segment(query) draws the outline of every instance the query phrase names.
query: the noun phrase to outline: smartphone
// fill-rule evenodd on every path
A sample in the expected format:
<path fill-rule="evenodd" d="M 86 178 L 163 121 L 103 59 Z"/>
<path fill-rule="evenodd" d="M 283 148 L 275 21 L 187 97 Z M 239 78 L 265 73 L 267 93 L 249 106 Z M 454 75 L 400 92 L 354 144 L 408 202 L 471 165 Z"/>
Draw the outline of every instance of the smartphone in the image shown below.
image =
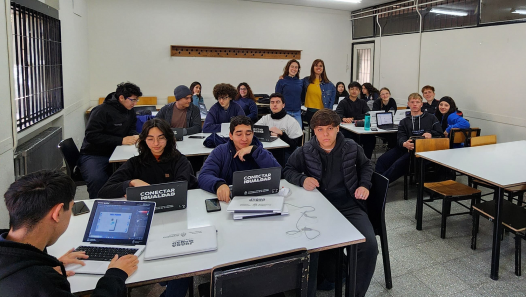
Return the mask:
<path fill-rule="evenodd" d="M 90 211 L 86 204 L 82 201 L 79 201 L 74 203 L 72 210 L 73 215 L 76 216 L 82 214 L 89 213 Z"/>
<path fill-rule="evenodd" d="M 187 137 L 190 137 L 188 138 L 202 139 L 206 138 L 206 136 L 192 135 Z"/>
<path fill-rule="evenodd" d="M 371 127 L 371 131 L 378 131 L 378 129 L 374 127 Z"/>
<path fill-rule="evenodd" d="M 207 212 L 211 212 L 220 211 L 221 209 L 221 208 L 220 204 L 219 199 L 215 198 L 216 199 L 209 199 L 205 200 L 205 203 Z"/>

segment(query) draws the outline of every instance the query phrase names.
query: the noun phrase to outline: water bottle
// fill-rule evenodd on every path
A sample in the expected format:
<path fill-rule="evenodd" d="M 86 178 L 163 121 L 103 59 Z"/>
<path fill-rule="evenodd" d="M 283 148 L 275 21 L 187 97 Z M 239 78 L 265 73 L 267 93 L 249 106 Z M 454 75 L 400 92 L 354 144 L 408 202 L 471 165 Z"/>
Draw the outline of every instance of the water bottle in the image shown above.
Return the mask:
<path fill-rule="evenodd" d="M 365 115 L 364 125 L 364 129 L 365 131 L 369 131 L 370 129 L 371 124 L 370 123 L 370 115 L 371 114 L 367 113 Z"/>

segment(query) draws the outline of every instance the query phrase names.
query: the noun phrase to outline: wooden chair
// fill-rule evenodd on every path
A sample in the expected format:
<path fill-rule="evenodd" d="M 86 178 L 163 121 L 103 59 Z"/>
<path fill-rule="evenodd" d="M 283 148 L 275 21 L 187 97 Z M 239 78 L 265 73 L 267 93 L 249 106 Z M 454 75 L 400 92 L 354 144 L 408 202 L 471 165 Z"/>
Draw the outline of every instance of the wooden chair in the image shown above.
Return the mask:
<path fill-rule="evenodd" d="M 486 135 L 488 136 L 483 136 L 475 137 L 471 138 L 470 142 L 470 146 L 473 147 L 485 145 L 496 144 L 497 142 L 497 140 L 496 135 Z"/>
<path fill-rule="evenodd" d="M 504 229 L 514 234 L 515 234 L 515 273 L 517 276 L 521 276 L 521 240 L 526 239 L 526 209 L 505 200 L 504 199 L 501 212 L 502 222 Z M 475 250 L 478 230 L 479 226 L 479 216 L 483 216 L 491 221 L 495 220 L 495 208 L 496 204 L 491 201 L 473 205 L 473 225 L 472 234 L 471 249 Z"/>
<path fill-rule="evenodd" d="M 422 204 L 426 205 L 440 214 L 442 218 L 441 223 L 441 238 L 445 238 L 446 232 L 446 225 L 447 217 L 457 215 L 466 214 L 470 214 L 471 205 L 473 205 L 480 202 L 481 191 L 452 180 L 444 180 L 446 181 L 425 183 L 423 184 L 424 190 L 430 193 L 432 198 L 424 199 Z M 449 149 L 449 139 L 445 138 L 438 138 L 434 139 L 417 139 L 415 142 L 415 153 L 440 150 Z M 451 214 L 451 202 L 455 202 L 469 211 L 465 212 Z M 429 204 L 437 198 L 442 200 L 442 207 L 441 211 Z M 471 204 L 469 207 L 461 203 L 462 200 L 471 200 Z M 419 166 L 424 166 L 422 160 L 419 160 Z"/>
<path fill-rule="evenodd" d="M 98 101 L 98 103 L 99 105 L 103 103 L 105 99 L 105 97 L 100 97 Z"/>
<path fill-rule="evenodd" d="M 167 99 L 167 103 L 170 103 L 175 102 L 175 96 L 168 96 Z"/>
<path fill-rule="evenodd" d="M 270 255 L 266 257 L 239 263 L 231 263 L 213 268 L 211 275 L 211 283 L 202 284 L 198 286 L 199 296 L 206 297 L 224 297 L 235 296 L 258 297 L 267 296 L 295 289 L 298 293 L 297 296 L 307 296 L 310 256 L 304 248 L 283 253 Z"/>
<path fill-rule="evenodd" d="M 481 130 L 480 128 L 468 128 L 466 129 L 452 128 L 449 135 L 450 143 L 450 147 L 454 147 L 455 145 L 462 144 L 466 147 L 470 146 L 470 142 L 471 138 L 480 136 Z"/>
<path fill-rule="evenodd" d="M 140 97 L 139 100 L 136 105 L 157 105 L 157 97 L 148 97 L 142 96 L 144 97 Z"/>

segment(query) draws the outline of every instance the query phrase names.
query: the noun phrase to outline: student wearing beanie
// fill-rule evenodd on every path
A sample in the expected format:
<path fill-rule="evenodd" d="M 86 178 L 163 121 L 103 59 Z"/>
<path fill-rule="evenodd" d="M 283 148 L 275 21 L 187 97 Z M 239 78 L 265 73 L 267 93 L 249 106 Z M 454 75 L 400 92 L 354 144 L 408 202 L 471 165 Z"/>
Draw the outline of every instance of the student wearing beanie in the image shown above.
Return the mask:
<path fill-rule="evenodd" d="M 466 129 L 470 127 L 470 123 L 461 116 L 462 114 L 457 108 L 454 100 L 450 96 L 445 96 L 440 99 L 438 107 L 436 111 L 435 115 L 440 122 L 444 133 L 445 137 L 449 137 L 451 129 L 455 128 Z"/>
<path fill-rule="evenodd" d="M 165 105 L 158 113 L 156 117 L 164 120 L 169 123 L 171 128 L 183 128 L 183 135 L 190 135 L 202 132 L 201 131 L 201 119 L 199 107 L 192 104 L 192 93 L 190 89 L 184 85 L 180 85 L 174 89 L 174 94 L 176 101 Z"/>

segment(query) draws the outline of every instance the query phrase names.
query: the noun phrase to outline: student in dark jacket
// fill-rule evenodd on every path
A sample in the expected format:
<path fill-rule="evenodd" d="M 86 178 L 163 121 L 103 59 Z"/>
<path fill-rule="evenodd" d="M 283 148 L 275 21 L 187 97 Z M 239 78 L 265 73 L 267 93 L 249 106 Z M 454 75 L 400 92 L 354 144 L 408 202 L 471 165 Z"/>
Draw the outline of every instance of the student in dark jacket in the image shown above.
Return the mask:
<path fill-rule="evenodd" d="M 422 94 L 425 100 L 424 101 L 422 107 L 422 112 L 426 112 L 430 114 L 434 115 L 437 109 L 439 104 L 439 100 L 435 99 L 435 88 L 432 86 L 427 85 L 422 88 Z"/>
<path fill-rule="evenodd" d="M 405 174 L 409 168 L 409 151 L 414 150 L 414 144 L 411 137 L 416 136 L 422 136 L 427 139 L 444 137 L 442 128 L 437 118 L 432 114 L 421 111 L 423 100 L 421 96 L 417 93 L 411 93 L 408 98 L 408 105 L 411 110 L 411 116 L 401 120 L 398 127 L 397 140 L 397 147 L 388 151 L 378 158 L 375 170 L 393 182 Z"/>
<path fill-rule="evenodd" d="M 256 103 L 256 99 L 250 87 L 246 82 L 243 82 L 238 85 L 237 89 L 237 93 L 235 98 L 235 102 L 240 105 L 244 112 L 246 116 L 248 116 L 255 123 L 258 119 L 258 109 Z"/>
<path fill-rule="evenodd" d="M 335 106 L 336 105 L 341 101 L 344 99 L 349 97 L 349 93 L 347 91 L 344 83 L 342 82 L 338 82 L 336 85 L 336 92 L 334 102 Z"/>
<path fill-rule="evenodd" d="M 356 296 L 365 296 L 374 273 L 378 249 L 374 231 L 366 212 L 365 201 L 369 195 L 369 190 L 372 185 L 371 180 L 373 169 L 371 162 L 364 154 L 363 149 L 352 140 L 344 138 L 339 131 L 340 118 L 333 110 L 323 109 L 315 113 L 311 119 L 310 126 L 314 131 L 315 136 L 293 153 L 283 171 L 283 175 L 288 182 L 311 191 L 317 188 L 365 237 L 366 241 L 358 246 L 356 289 Z M 316 268 L 318 255 L 311 255 L 311 267 L 309 279 L 309 286 L 319 284 L 323 281 L 331 283 L 333 288 L 335 280 L 335 269 L 341 264 L 336 262 L 338 252 L 332 251 L 319 253 L 319 269 Z M 316 282 L 316 271 L 321 275 Z M 308 291 L 312 292 L 314 288 L 310 287 Z"/>
<path fill-rule="evenodd" d="M 90 199 L 97 198 L 97 194 L 100 189 L 106 182 L 111 174 L 111 168 L 109 165 L 109 159 L 116 146 L 121 145 L 134 145 L 138 137 L 138 133 L 136 130 L 136 115 L 133 109 L 142 93 L 139 87 L 131 83 L 122 83 L 117 86 L 116 91 L 108 95 L 103 103 L 92 110 L 87 125 L 78 163 L 83 179 L 86 181 Z"/>
<path fill-rule="evenodd" d="M 206 117 L 203 127 L 203 132 L 208 133 L 221 132 L 221 124 L 230 122 L 233 117 L 240 115 L 245 115 L 243 109 L 236 103 L 232 101 L 235 97 L 237 93 L 236 89 L 230 84 L 221 83 L 214 86 L 213 95 L 218 102 L 211 107 Z"/>
<path fill-rule="evenodd" d="M 233 118 L 230 124 L 230 141 L 220 145 L 214 149 L 206 160 L 202 168 L 198 177 L 198 183 L 200 188 L 211 193 L 216 193 L 219 200 L 229 202 L 230 200 L 230 190 L 228 186 L 232 184 L 232 180 L 233 172 L 238 171 L 275 167 L 281 167 L 270 152 L 266 150 L 258 139 L 253 136 L 253 123 L 247 116 L 238 116 Z"/>
<path fill-rule="evenodd" d="M 161 108 L 156 117 L 164 120 L 169 123 L 171 128 L 183 128 L 183 135 L 190 135 L 200 133 L 202 129 L 201 124 L 201 119 L 199 107 L 192 104 L 192 93 L 189 88 L 183 85 L 180 85 L 174 89 L 174 94 L 176 101 L 168 104 Z"/>
<path fill-rule="evenodd" d="M 380 91 L 380 98 L 376 99 L 373 104 L 373 111 L 383 111 L 388 112 L 391 110 L 397 111 L 397 106 L 396 102 L 392 97 L 391 99 L 391 94 L 389 89 L 384 87 Z"/>
<path fill-rule="evenodd" d="M 176 148 L 176 142 L 175 137 L 168 123 L 160 119 L 155 118 L 146 122 L 140 135 L 137 144 L 139 155 L 131 158 L 125 163 L 110 177 L 108 181 L 99 192 L 98 196 L 101 198 L 115 198 L 124 197 L 127 188 L 178 181 L 188 181 L 188 189 L 197 188 L 197 180 L 189 161 Z"/>
<path fill-rule="evenodd" d="M 380 97 L 380 92 L 370 83 L 363 83 L 361 91 L 362 91 L 362 95 L 361 99 L 363 99 L 367 104 L 370 110 L 372 110 L 374 102 Z"/>
<path fill-rule="evenodd" d="M 76 187 L 74 182 L 62 172 L 45 170 L 29 174 L 12 183 L 4 196 L 10 220 L 10 230 L 0 230 L 0 287 L 2 296 L 73 296 L 67 277 L 75 274 L 71 271 L 66 271 L 65 265 L 72 264 L 84 264 L 83 260 L 89 257 L 83 252 L 75 252 L 71 250 L 58 259 L 46 253 L 46 247 L 53 245 L 66 230 L 70 221 Z M 116 254 L 108 267 L 106 274 L 100 278 L 91 296 L 127 296 L 125 280 L 137 270 L 138 258 L 134 255 L 127 255 L 119 258 Z"/>

